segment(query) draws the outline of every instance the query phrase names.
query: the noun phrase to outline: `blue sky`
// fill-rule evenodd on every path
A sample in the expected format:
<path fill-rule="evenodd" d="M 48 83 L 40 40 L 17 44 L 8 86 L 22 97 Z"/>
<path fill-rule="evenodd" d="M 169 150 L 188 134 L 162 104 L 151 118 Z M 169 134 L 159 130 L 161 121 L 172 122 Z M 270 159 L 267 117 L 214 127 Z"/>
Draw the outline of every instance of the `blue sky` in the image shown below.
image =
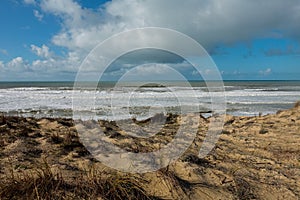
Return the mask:
<path fill-rule="evenodd" d="M 87 1 L 81 0 L 5 0 L 1 2 L 0 13 L 1 34 L 0 41 L 0 81 L 73 81 L 80 65 L 89 52 L 100 42 L 113 35 L 125 30 L 150 26 L 170 28 L 186 34 L 200 43 L 210 54 L 217 65 L 224 79 L 233 80 L 300 80 L 300 48 L 299 44 L 300 38 L 300 2 L 291 0 L 284 1 L 280 0 L 269 1 L 263 0 L 258 2 L 252 1 L 230 0 L 226 1 L 214 0 L 190 0 L 183 3 L 179 0 L 167 0 L 163 1 L 155 0 L 114 0 L 110 1 L 98 0 Z M 125 59 L 126 63 L 120 61 L 114 68 L 113 73 L 109 72 L 104 76 L 109 80 L 115 80 L 128 69 L 128 62 L 133 66 L 139 64 L 132 55 L 130 59 Z M 193 71 L 188 67 L 184 73 L 188 79 L 195 79 Z M 160 60 L 151 59 L 152 63 L 159 64 Z M 169 66 L 175 65 L 170 61 Z M 177 67 L 182 65 L 175 63 Z M 150 68 L 155 71 L 155 67 Z M 149 69 L 145 71 L 149 73 Z"/>

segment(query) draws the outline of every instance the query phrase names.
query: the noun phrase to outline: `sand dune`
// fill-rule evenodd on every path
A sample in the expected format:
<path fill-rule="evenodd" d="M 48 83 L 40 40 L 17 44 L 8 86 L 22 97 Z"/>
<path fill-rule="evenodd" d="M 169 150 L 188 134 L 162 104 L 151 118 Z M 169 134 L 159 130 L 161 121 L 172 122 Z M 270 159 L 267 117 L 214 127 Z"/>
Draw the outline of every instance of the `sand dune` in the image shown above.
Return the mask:
<path fill-rule="evenodd" d="M 190 147 L 177 161 L 158 171 L 144 174 L 127 174 L 109 168 L 97 161 L 81 143 L 76 129 L 72 120 L 44 118 L 42 119 L 0 116 L 0 199 L 17 199 L 21 198 L 34 199 L 145 199 L 299 199 L 300 193 L 300 102 L 293 109 L 280 111 L 272 115 L 249 117 L 226 116 L 226 120 L 222 134 L 214 149 L 204 158 L 197 158 L 198 152 L 206 133 L 210 119 L 200 118 L 197 136 Z M 114 122 L 98 121 L 106 136 L 106 141 L 132 152 L 147 152 L 159 149 L 161 145 L 171 141 L 176 133 L 181 116 L 173 115 L 167 115 L 166 123 L 159 133 L 147 139 L 141 138 L 136 139 L 128 133 L 132 124 L 142 125 L 149 122 L 147 120 L 140 122 L 132 120 L 127 122 L 128 130 L 121 130 Z M 190 114 L 189 119 L 198 119 L 195 114 Z"/>

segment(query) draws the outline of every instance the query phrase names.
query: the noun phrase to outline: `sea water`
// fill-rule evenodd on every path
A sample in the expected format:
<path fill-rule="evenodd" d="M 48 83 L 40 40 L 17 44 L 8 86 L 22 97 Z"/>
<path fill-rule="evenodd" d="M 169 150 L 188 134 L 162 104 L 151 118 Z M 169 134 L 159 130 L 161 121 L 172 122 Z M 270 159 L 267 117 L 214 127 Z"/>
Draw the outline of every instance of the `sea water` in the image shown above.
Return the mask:
<path fill-rule="evenodd" d="M 85 119 L 93 118 L 113 120 L 132 118 L 146 118 L 160 112 L 169 113 L 182 113 L 182 110 L 193 112 L 196 105 L 202 113 L 211 111 L 211 97 L 212 93 L 209 93 L 205 83 L 201 81 L 192 81 L 188 87 L 180 82 L 171 82 L 164 84 L 149 84 L 136 86 L 135 84 L 124 84 L 117 87 L 115 82 L 103 82 L 98 84 L 98 87 L 94 88 L 88 82 L 81 88 L 73 89 L 73 82 L 0 82 L 0 112 L 10 115 L 28 116 L 37 117 L 61 117 L 72 118 L 73 114 L 73 97 L 78 96 L 82 97 L 82 101 L 76 101 L 76 108 L 82 115 Z M 291 108 L 295 102 L 300 100 L 300 81 L 225 81 L 224 94 L 226 98 L 226 106 L 228 114 L 239 116 L 249 116 L 274 113 L 279 110 Z M 92 97 L 93 101 L 89 101 Z"/>

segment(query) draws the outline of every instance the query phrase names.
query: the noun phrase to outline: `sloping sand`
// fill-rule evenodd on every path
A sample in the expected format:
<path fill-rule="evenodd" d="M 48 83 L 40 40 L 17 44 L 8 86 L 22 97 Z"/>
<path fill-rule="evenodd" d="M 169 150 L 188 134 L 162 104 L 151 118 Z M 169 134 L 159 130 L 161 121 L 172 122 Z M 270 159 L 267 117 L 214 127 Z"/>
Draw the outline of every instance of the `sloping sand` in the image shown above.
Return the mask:
<path fill-rule="evenodd" d="M 110 199 L 119 199 L 127 197 L 139 199 L 137 195 L 140 191 L 151 199 L 289 199 L 299 199 L 300 195 L 300 102 L 292 109 L 278 112 L 278 114 L 253 117 L 239 117 L 227 116 L 223 131 L 217 144 L 207 157 L 199 159 L 197 155 L 200 148 L 209 123 L 209 119 L 200 118 L 200 124 L 198 134 L 194 142 L 178 161 L 158 171 L 144 174 L 129 174 L 118 172 L 105 166 L 93 158 L 81 143 L 72 120 L 64 119 L 40 119 L 16 117 L 0 116 L 0 199 L 20 198 L 37 199 L 58 198 L 57 194 L 63 199 Z M 120 129 L 114 122 L 101 121 L 99 122 L 107 137 L 106 141 L 110 142 L 129 151 L 138 152 L 145 152 L 159 149 L 161 144 L 171 141 L 176 131 L 181 116 L 168 115 L 166 124 L 161 131 L 150 139 L 135 139 L 125 131 Z M 129 193 L 119 196 L 111 196 L 115 190 L 109 187 L 97 192 L 87 193 L 83 186 L 91 175 L 95 179 L 102 179 L 96 176 L 120 180 L 131 179 L 140 186 L 131 186 L 138 189 L 133 191 L 129 188 L 130 182 L 123 182 L 127 184 L 115 188 L 117 192 L 123 191 L 120 187 Z M 33 191 L 26 189 L 22 192 L 12 192 L 8 188 L 26 185 L 26 181 L 39 180 L 31 177 L 40 177 L 37 173 L 46 169 L 50 169 L 54 181 L 63 180 L 57 187 L 49 187 L 49 191 L 44 191 L 41 184 L 34 184 Z M 128 128 L 132 122 L 141 125 L 148 121 L 140 122 L 129 120 Z M 75 192 L 73 188 L 82 188 L 82 191 Z M 195 113 L 188 116 L 192 119 Z"/>

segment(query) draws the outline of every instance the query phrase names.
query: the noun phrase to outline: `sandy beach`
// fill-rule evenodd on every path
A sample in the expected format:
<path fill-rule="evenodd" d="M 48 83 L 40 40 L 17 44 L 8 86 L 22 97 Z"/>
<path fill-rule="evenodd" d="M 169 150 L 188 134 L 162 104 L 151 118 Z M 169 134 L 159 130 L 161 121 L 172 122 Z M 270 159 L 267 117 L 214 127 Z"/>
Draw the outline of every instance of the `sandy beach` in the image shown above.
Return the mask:
<path fill-rule="evenodd" d="M 210 118 L 200 118 L 197 136 L 191 146 L 177 161 L 158 171 L 141 174 L 135 174 L 123 173 L 107 167 L 96 160 L 82 144 L 72 120 L 59 118 L 44 118 L 40 119 L 0 115 L 0 199 L 160 199 L 299 199 L 300 192 L 300 103 L 297 103 L 294 108 L 263 116 L 247 117 L 227 116 L 223 131 L 214 149 L 204 158 L 197 157 L 200 148 L 208 128 Z M 149 139 L 135 139 L 124 131 L 120 130 L 114 122 L 100 120 L 99 123 L 103 129 L 108 141 L 128 151 L 137 152 L 153 151 L 159 149 L 161 143 L 171 141 L 181 116 L 175 115 L 168 115 L 163 130 Z M 132 123 L 148 123 L 129 120 L 128 127 Z M 197 114 L 189 114 L 190 119 Z"/>

